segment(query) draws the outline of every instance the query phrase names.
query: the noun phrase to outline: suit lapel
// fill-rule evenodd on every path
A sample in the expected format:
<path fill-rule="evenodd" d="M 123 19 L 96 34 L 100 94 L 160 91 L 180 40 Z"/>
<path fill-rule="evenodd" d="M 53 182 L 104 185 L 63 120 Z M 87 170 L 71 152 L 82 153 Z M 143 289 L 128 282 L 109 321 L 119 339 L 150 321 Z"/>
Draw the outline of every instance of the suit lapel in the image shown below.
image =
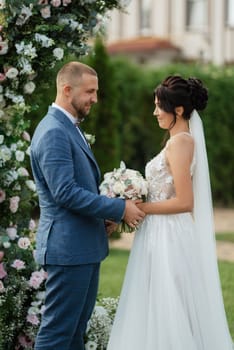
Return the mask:
<path fill-rule="evenodd" d="M 67 130 L 72 134 L 73 138 L 79 145 L 86 154 L 93 162 L 95 165 L 98 175 L 98 182 L 100 181 L 101 175 L 100 170 L 97 163 L 92 151 L 85 142 L 79 132 L 69 119 L 63 112 L 58 109 L 54 107 L 49 107 L 49 109 L 48 113 L 58 120 L 62 123 L 63 123 L 66 129 Z"/>

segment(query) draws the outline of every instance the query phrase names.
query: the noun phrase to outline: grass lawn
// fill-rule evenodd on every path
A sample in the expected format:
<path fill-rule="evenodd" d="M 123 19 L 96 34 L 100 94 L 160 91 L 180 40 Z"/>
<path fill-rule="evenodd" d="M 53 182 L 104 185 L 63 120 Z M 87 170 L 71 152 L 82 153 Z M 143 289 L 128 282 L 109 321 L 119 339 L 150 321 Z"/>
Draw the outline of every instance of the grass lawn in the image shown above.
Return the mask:
<path fill-rule="evenodd" d="M 99 297 L 115 297 L 119 296 L 128 258 L 129 252 L 125 250 L 112 249 L 108 258 L 102 263 L 101 272 L 99 291 Z M 225 262 L 219 261 L 219 268 L 224 300 L 228 321 L 229 326 L 232 337 L 234 340 L 234 263 Z"/>
<path fill-rule="evenodd" d="M 129 251 L 125 250 L 115 249 L 111 249 L 108 258 L 102 263 L 101 268 L 101 272 L 99 290 L 99 297 L 115 297 L 119 296 L 127 263 L 129 254 Z"/>
<path fill-rule="evenodd" d="M 225 262 L 220 260 L 219 265 L 219 269 L 221 281 L 223 295 L 225 307 L 226 312 L 230 331 L 232 336 L 233 341 L 234 339 L 234 263 Z"/>
<path fill-rule="evenodd" d="M 219 241 L 225 241 L 229 242 L 234 243 L 234 233 L 220 233 L 216 234 L 216 240 Z"/>

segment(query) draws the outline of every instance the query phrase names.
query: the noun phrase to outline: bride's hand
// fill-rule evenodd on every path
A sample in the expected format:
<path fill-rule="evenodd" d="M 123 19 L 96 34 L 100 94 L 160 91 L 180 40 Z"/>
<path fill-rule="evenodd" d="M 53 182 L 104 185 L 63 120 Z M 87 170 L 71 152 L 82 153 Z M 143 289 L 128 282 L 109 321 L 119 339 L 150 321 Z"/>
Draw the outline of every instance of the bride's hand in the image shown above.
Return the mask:
<path fill-rule="evenodd" d="M 141 201 L 138 202 L 140 203 L 136 203 L 137 207 L 144 212 L 145 212 L 144 207 L 145 207 L 145 203 Z"/>

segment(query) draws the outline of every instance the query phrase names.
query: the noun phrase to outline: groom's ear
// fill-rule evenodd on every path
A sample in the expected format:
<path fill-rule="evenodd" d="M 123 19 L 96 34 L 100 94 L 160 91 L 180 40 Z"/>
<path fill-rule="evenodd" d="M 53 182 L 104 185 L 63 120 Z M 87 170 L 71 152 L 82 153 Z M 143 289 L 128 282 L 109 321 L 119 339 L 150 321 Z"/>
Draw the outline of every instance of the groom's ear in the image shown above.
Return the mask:
<path fill-rule="evenodd" d="M 184 107 L 183 106 L 179 106 L 175 108 L 175 112 L 177 117 L 179 118 L 183 117 L 184 109 Z"/>
<path fill-rule="evenodd" d="M 71 92 L 72 88 L 70 85 L 66 84 L 63 86 L 63 92 L 66 97 L 69 97 Z"/>

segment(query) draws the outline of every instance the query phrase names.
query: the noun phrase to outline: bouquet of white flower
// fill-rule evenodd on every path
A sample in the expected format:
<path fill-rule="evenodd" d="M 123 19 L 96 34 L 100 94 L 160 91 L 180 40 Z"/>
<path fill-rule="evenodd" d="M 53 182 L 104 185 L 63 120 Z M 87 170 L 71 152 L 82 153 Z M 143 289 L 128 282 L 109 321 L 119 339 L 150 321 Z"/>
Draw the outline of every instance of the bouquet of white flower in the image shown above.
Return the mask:
<path fill-rule="evenodd" d="M 135 200 L 140 199 L 144 200 L 147 196 L 148 190 L 147 182 L 141 174 L 140 172 L 132 169 L 128 169 L 123 161 L 121 161 L 119 169 L 115 169 L 111 172 L 109 172 L 104 175 L 104 179 L 99 188 L 101 194 L 111 198 L 118 197 L 122 198 Z M 131 228 L 123 222 L 118 226 L 118 232 L 122 233 L 123 232 L 131 232 L 135 230 Z"/>

